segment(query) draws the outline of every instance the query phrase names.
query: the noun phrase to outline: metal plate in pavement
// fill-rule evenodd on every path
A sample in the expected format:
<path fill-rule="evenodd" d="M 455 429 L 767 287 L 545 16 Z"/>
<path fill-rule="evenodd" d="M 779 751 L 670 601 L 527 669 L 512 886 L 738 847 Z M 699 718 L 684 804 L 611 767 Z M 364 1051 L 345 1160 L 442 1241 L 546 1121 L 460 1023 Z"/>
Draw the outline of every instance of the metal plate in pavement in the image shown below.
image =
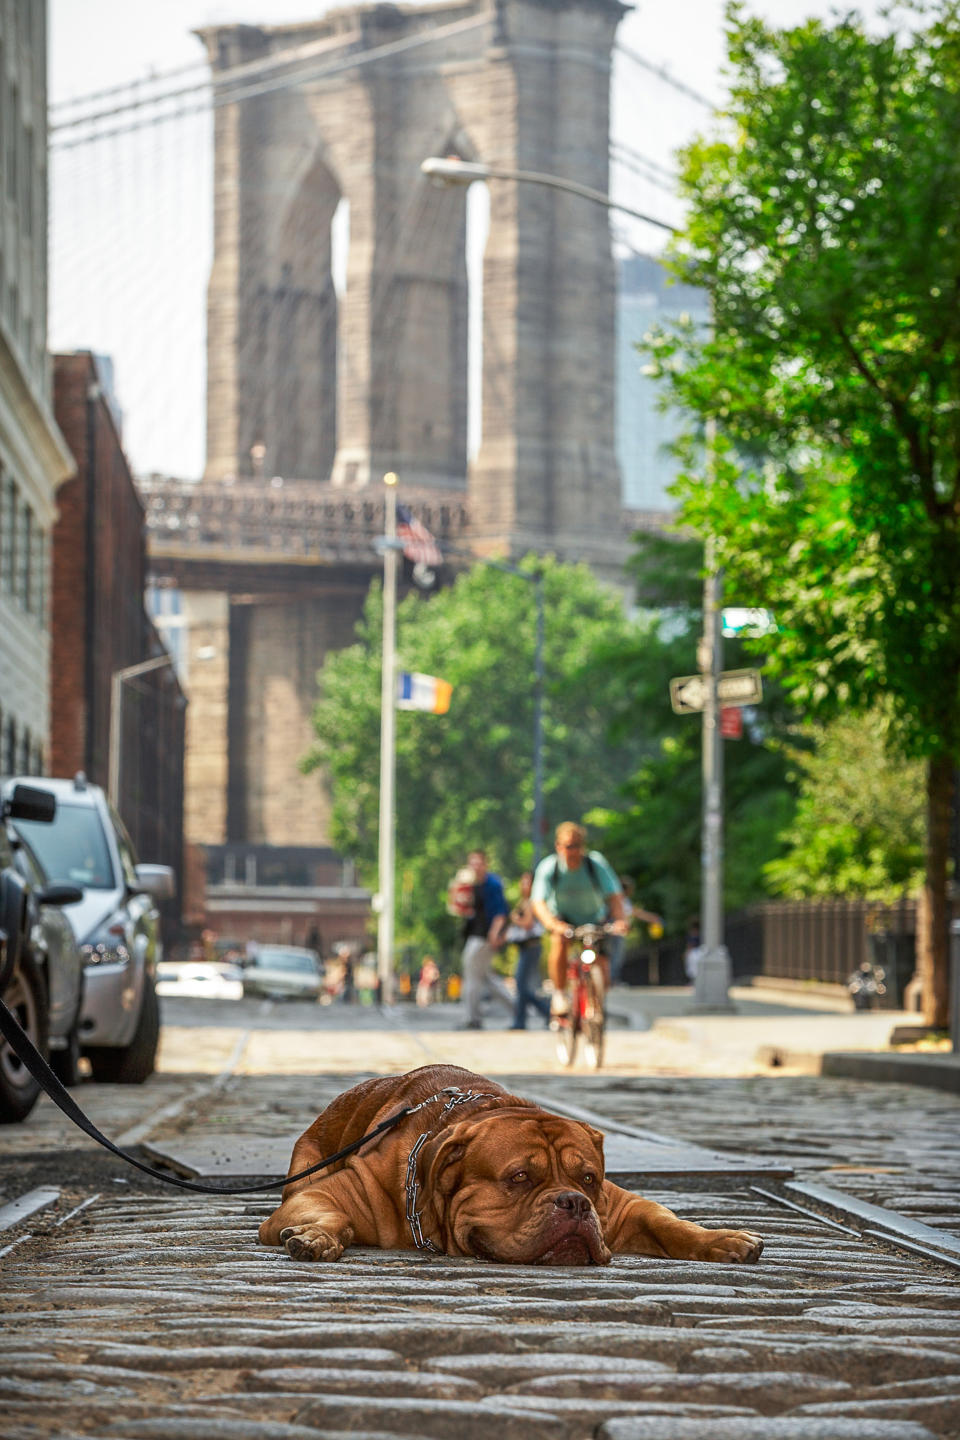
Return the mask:
<path fill-rule="evenodd" d="M 654 1178 L 736 1177 L 773 1179 L 788 1178 L 795 1172 L 788 1165 L 760 1157 L 725 1154 L 655 1134 L 613 1127 L 601 1117 L 577 1107 L 558 1107 L 554 1101 L 546 1108 L 583 1120 L 604 1132 L 605 1168 L 608 1178 L 629 1188 Z M 244 1134 L 217 1134 L 199 1138 L 179 1138 L 142 1144 L 142 1149 L 154 1163 L 159 1163 L 188 1178 L 234 1180 L 245 1177 L 282 1176 L 288 1172 L 295 1138 L 259 1138 Z"/>

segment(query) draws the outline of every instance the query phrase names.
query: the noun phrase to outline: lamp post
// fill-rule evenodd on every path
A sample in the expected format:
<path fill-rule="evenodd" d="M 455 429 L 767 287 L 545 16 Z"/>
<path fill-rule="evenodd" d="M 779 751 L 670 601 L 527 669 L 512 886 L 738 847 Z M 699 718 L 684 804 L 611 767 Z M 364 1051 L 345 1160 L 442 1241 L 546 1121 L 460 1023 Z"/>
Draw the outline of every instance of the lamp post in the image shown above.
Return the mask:
<path fill-rule="evenodd" d="M 730 961 L 723 939 L 723 752 L 717 687 L 722 668 L 722 574 L 713 566 L 712 549 L 708 536 L 704 582 L 703 635 L 698 650 L 698 666 L 703 676 L 706 696 L 703 712 L 702 749 L 703 798 L 702 803 L 701 926 L 703 953 L 698 969 L 694 1000 L 696 1009 L 729 1010 Z M 614 201 L 609 195 L 573 181 L 541 172 L 516 170 L 448 157 L 429 157 L 421 163 L 421 171 L 436 184 L 467 186 L 479 180 L 499 180 L 534 184 L 569 193 L 676 234 L 675 226 Z M 707 484 L 712 480 L 713 420 L 707 421 Z"/>
<path fill-rule="evenodd" d="M 123 688 L 128 680 L 157 669 L 174 665 L 171 655 L 165 654 L 114 671 L 111 680 L 111 697 L 109 723 L 108 764 L 108 797 L 116 809 L 119 803 L 119 788 L 121 769 Z"/>
<path fill-rule="evenodd" d="M 395 648 L 397 577 L 401 544 L 396 535 L 397 474 L 390 472 L 384 476 L 385 496 L 385 524 L 381 546 L 384 561 L 382 648 L 378 875 L 379 897 L 377 965 L 381 1003 L 391 1003 L 393 982 L 395 860 L 395 725 L 396 709 Z"/>

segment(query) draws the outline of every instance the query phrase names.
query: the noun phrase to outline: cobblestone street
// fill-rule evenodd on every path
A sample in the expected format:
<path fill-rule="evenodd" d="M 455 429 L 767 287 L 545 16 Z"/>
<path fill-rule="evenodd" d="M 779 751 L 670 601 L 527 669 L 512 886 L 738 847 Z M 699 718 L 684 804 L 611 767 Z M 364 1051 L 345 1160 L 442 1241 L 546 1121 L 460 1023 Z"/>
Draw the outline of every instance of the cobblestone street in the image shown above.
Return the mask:
<path fill-rule="evenodd" d="M 45 1099 L 27 1125 L 0 1130 L 3 1202 L 49 1185 L 49 1204 L 0 1233 L 0 1281 L 5 1334 L 0 1433 L 8 1440 L 42 1436 L 205 1437 L 427 1436 L 628 1440 L 919 1440 L 960 1435 L 960 1099 L 934 1090 L 791 1075 L 567 1074 L 546 1066 L 496 1077 L 508 1088 L 558 1108 L 603 1117 L 610 1136 L 646 1132 L 784 1166 L 795 1182 L 748 1172 L 637 1177 L 637 1188 L 702 1224 L 750 1228 L 764 1235 L 765 1251 L 756 1268 L 619 1257 L 602 1269 L 523 1269 L 409 1253 L 351 1250 L 336 1265 L 305 1265 L 257 1244 L 256 1229 L 273 1199 L 196 1196 L 173 1191 L 93 1149 Z M 163 1071 L 143 1088 L 82 1084 L 75 1098 L 115 1141 L 161 1152 L 241 1136 L 285 1150 L 329 1099 L 381 1064 L 396 1023 L 353 1015 L 347 1031 L 326 1014 L 306 1039 L 285 1010 L 272 1034 L 286 1046 L 284 1073 L 245 1070 L 244 1054 L 263 1053 L 269 1034 L 253 1047 L 197 1026 L 194 1054 L 226 1053 L 226 1063 Z M 418 1031 L 421 1064 L 456 1046 L 460 1062 L 473 1068 L 501 1035 L 459 1036 L 426 1024 Z M 924 1248 L 920 1229 L 887 1229 L 846 1206 L 879 1206 L 941 1234 L 939 1253 Z M 309 1052 L 345 1054 L 349 1045 L 368 1062 L 351 1074 L 313 1070 Z M 168 1053 L 181 1056 L 190 1024 L 170 1027 Z"/>

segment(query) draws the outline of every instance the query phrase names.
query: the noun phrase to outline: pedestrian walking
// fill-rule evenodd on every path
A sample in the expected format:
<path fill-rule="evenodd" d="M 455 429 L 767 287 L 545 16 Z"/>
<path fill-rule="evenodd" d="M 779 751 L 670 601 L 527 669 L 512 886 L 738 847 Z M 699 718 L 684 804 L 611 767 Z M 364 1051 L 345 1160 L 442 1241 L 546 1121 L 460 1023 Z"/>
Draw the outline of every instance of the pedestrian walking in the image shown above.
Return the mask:
<path fill-rule="evenodd" d="M 539 994 L 540 969 L 544 929 L 534 913 L 530 898 L 533 879 L 533 872 L 527 871 L 520 876 L 520 899 L 510 914 L 505 941 L 517 944 L 518 956 L 515 974 L 516 996 L 512 1030 L 527 1029 L 527 1013 L 532 1006 L 549 1026 L 550 1004 L 547 998 Z"/>
<path fill-rule="evenodd" d="M 473 912 L 464 922 L 464 943 L 461 960 L 464 998 L 467 1010 L 465 1029 L 483 1029 L 481 1006 L 485 991 L 489 990 L 512 1011 L 514 1003 L 512 994 L 492 968 L 493 957 L 502 944 L 509 912 L 500 878 L 488 870 L 486 853 L 480 849 L 470 853 L 468 863 L 474 874 Z"/>
<path fill-rule="evenodd" d="M 416 1004 L 420 1007 L 426 1007 L 434 1003 L 437 998 L 440 979 L 440 970 L 432 956 L 428 955 L 424 959 L 418 981 L 416 993 Z"/>

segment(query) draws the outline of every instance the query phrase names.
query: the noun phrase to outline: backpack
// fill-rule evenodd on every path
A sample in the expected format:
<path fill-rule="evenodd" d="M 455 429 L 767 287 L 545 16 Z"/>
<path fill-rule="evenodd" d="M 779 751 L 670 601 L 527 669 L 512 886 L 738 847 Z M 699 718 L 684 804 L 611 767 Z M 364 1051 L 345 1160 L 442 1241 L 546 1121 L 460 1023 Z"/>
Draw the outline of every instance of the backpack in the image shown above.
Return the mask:
<path fill-rule="evenodd" d="M 605 904 L 606 900 L 598 870 L 589 852 L 584 849 L 584 862 L 591 884 L 596 891 L 600 900 Z M 559 865 L 559 857 L 554 855 L 552 866 L 549 873 L 545 873 L 545 878 L 549 887 L 549 899 L 556 901 L 557 880 Z"/>

